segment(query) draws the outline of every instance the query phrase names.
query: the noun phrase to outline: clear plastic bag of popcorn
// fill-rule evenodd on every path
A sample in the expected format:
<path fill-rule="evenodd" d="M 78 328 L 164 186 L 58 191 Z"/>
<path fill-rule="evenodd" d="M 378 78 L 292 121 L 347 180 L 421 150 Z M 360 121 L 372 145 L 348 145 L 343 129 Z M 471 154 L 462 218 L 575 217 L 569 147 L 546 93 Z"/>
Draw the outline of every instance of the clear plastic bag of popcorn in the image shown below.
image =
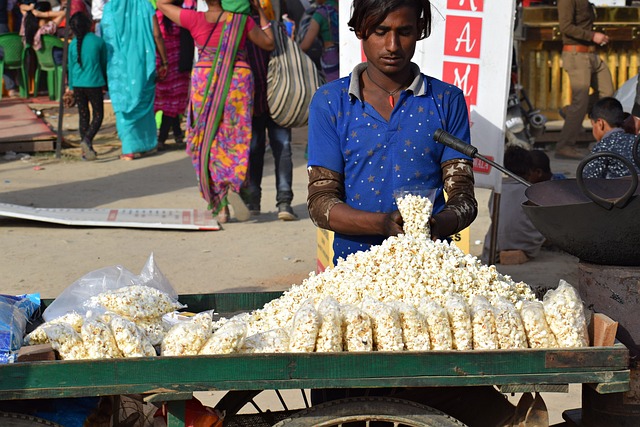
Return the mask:
<path fill-rule="evenodd" d="M 542 348 L 557 348 L 558 346 L 555 336 L 548 324 L 545 315 L 543 303 L 539 301 L 524 301 L 520 312 L 527 338 L 528 346 L 535 349 Z"/>
<path fill-rule="evenodd" d="M 453 350 L 453 341 L 450 322 L 446 309 L 436 302 L 428 299 L 422 299 L 418 306 L 418 310 L 424 317 L 427 324 L 428 331 L 431 342 L 431 350 Z"/>
<path fill-rule="evenodd" d="M 165 314 L 185 307 L 168 294 L 153 287 L 142 285 L 132 285 L 113 290 L 106 291 L 92 297 L 85 303 L 85 307 L 89 309 L 102 307 L 117 314 L 134 321 L 144 319 L 161 317 Z"/>
<path fill-rule="evenodd" d="M 205 343 L 203 347 L 200 350 L 199 354 L 203 355 L 224 354 L 229 354 L 238 352 L 243 345 L 247 334 L 247 325 L 245 322 L 234 320 L 229 320 L 219 327 Z"/>
<path fill-rule="evenodd" d="M 492 306 L 484 296 L 476 295 L 472 298 L 471 311 L 473 338 L 473 349 L 499 349 L 499 343 L 497 334 L 495 318 Z"/>
<path fill-rule="evenodd" d="M 562 348 L 585 347 L 589 346 L 589 341 L 585 314 L 582 301 L 576 289 L 564 280 L 560 280 L 557 288 L 547 291 L 543 298 L 543 302 L 545 314 L 549 326 L 556 338 L 558 346 Z"/>
<path fill-rule="evenodd" d="M 403 302 L 395 301 L 391 303 L 396 309 L 400 317 L 404 347 L 405 350 L 414 351 L 427 351 L 431 349 L 430 339 L 427 324 L 423 315 L 415 308 Z"/>
<path fill-rule="evenodd" d="M 138 328 L 134 322 L 120 316 L 112 316 L 109 324 L 117 345 L 125 358 L 130 357 L 141 357 L 156 356 L 156 351 L 144 332 Z"/>
<path fill-rule="evenodd" d="M 473 335 L 471 321 L 471 317 L 469 307 L 466 301 L 461 295 L 451 293 L 446 296 L 446 302 L 445 307 L 448 315 L 451 328 L 452 340 L 452 348 L 455 350 L 469 350 L 473 349 Z"/>
<path fill-rule="evenodd" d="M 66 360 L 80 360 L 89 358 L 88 353 L 81 336 L 70 324 L 63 322 L 56 323 L 52 322 L 48 322 L 43 325 L 42 330 L 47 338 L 47 342 L 51 343 L 53 349 L 57 351 L 61 359 Z"/>
<path fill-rule="evenodd" d="M 153 346 L 157 346 L 161 345 L 163 339 L 166 334 L 170 328 L 161 318 L 149 318 L 135 321 L 136 325 L 145 333 L 149 341 Z"/>
<path fill-rule="evenodd" d="M 373 346 L 376 351 L 400 351 L 404 349 L 404 345 L 402 337 L 402 330 L 398 311 L 391 305 L 380 302 L 368 296 L 363 299 L 362 306 L 363 310 L 368 314 L 371 320 L 373 336 Z"/>
<path fill-rule="evenodd" d="M 341 352 L 343 344 L 342 325 L 342 316 L 339 302 L 334 298 L 329 296 L 322 299 L 318 305 L 317 310 L 320 316 L 321 321 L 316 342 L 316 352 Z"/>
<path fill-rule="evenodd" d="M 27 335 L 24 340 L 26 345 L 31 345 L 44 344 L 49 342 L 46 334 L 44 331 L 44 326 L 59 323 L 65 323 L 70 325 L 76 332 L 80 333 L 82 325 L 85 318 L 76 312 L 70 312 L 62 316 L 56 318 L 39 326 Z"/>
<path fill-rule="evenodd" d="M 288 334 L 284 328 L 277 328 L 271 330 L 254 334 L 246 338 L 240 352 L 243 353 L 283 353 L 288 351 L 290 339 Z"/>
<path fill-rule="evenodd" d="M 342 318 L 342 325 L 343 347 L 345 351 L 373 351 L 373 334 L 371 320 L 368 314 L 360 308 L 353 305 L 348 304 L 341 306 Z"/>
<path fill-rule="evenodd" d="M 494 300 L 493 306 L 500 349 L 520 349 L 528 347 L 527 343 L 526 334 L 522 320 L 518 311 L 512 303 L 503 297 L 497 296 Z"/>
<path fill-rule="evenodd" d="M 430 222 L 433 206 L 433 201 L 436 193 L 434 189 L 427 189 L 416 186 L 411 187 L 403 187 L 394 191 L 394 197 L 399 211 L 403 219 L 403 230 L 405 235 L 414 237 L 423 236 L 430 237 Z"/>
<path fill-rule="evenodd" d="M 182 356 L 197 355 L 206 342 L 212 334 L 213 325 L 211 313 L 207 312 L 203 312 L 195 315 L 190 321 L 177 323 L 167 332 L 161 344 L 161 355 L 166 356 Z"/>
<path fill-rule="evenodd" d="M 88 358 L 93 359 L 122 358 L 123 354 L 118 347 L 113 333 L 109 325 L 101 319 L 96 317 L 86 319 L 81 329 L 81 336 L 87 350 Z"/>
<path fill-rule="evenodd" d="M 316 341 L 321 321 L 318 312 L 314 306 L 313 299 L 309 298 L 301 304 L 294 316 L 290 334 L 289 335 L 289 352 L 314 352 Z"/>

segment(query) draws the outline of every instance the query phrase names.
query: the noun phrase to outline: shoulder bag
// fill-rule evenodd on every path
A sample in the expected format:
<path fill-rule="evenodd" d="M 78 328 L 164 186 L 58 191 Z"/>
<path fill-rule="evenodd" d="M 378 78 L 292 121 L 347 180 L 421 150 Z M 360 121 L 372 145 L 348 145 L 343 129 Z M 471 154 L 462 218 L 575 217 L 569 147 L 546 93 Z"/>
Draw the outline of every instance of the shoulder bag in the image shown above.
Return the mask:
<path fill-rule="evenodd" d="M 288 37 L 284 25 L 276 21 L 271 21 L 276 48 L 271 54 L 268 64 L 267 79 L 267 101 L 272 119 L 281 126 L 291 128 L 307 126 L 308 121 L 308 110 L 313 94 L 324 82 L 313 62 L 299 47 L 293 40 Z"/>

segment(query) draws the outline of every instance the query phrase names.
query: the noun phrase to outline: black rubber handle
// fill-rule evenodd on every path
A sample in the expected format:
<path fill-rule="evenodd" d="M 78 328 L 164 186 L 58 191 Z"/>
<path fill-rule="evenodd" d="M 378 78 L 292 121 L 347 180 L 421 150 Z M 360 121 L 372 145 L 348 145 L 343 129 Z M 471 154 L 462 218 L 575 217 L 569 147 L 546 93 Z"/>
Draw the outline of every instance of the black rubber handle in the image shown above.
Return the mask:
<path fill-rule="evenodd" d="M 635 193 L 638 186 L 638 175 L 633 163 L 619 154 L 611 152 L 597 152 L 589 155 L 582 160 L 579 164 L 576 173 L 576 182 L 580 190 L 595 203 L 608 210 L 614 207 L 622 208 L 627 205 L 631 198 Z M 595 159 L 602 157 L 609 157 L 617 160 L 624 164 L 629 169 L 631 177 L 630 185 L 626 192 L 620 198 L 613 200 L 604 199 L 590 191 L 585 184 L 583 174 L 583 170 L 588 163 Z"/>
<path fill-rule="evenodd" d="M 443 144 L 472 158 L 476 157 L 478 150 L 475 146 L 466 143 L 460 139 L 448 133 L 442 129 L 437 129 L 434 133 L 434 140 Z"/>

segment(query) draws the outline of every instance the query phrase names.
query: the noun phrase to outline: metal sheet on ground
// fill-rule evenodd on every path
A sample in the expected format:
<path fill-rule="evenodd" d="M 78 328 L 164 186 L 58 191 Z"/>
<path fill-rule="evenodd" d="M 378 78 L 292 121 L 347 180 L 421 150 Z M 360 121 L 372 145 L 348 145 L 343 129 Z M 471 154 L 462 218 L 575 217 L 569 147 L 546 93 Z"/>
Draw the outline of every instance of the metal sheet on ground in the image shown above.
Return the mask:
<path fill-rule="evenodd" d="M 37 208 L 5 203 L 0 203 L 0 216 L 75 226 L 141 228 L 210 231 L 220 230 L 220 225 L 211 215 L 209 211 L 194 209 L 152 209 L 112 208 L 79 209 L 67 208 Z"/>

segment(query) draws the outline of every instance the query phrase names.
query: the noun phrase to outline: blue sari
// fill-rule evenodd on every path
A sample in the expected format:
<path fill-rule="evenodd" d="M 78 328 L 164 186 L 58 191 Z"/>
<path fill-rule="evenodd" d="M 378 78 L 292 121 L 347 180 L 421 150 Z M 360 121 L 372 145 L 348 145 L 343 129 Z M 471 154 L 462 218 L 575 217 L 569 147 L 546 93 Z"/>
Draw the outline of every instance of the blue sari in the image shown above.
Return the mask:
<path fill-rule="evenodd" d="M 154 111 L 156 68 L 156 48 L 153 36 L 153 17 L 155 12 L 149 0 L 110 0 L 105 4 L 101 23 L 103 38 L 107 47 L 107 72 L 109 92 L 116 118 L 116 126 L 119 138 L 122 142 L 122 154 L 143 153 L 157 148 L 157 132 Z"/>

